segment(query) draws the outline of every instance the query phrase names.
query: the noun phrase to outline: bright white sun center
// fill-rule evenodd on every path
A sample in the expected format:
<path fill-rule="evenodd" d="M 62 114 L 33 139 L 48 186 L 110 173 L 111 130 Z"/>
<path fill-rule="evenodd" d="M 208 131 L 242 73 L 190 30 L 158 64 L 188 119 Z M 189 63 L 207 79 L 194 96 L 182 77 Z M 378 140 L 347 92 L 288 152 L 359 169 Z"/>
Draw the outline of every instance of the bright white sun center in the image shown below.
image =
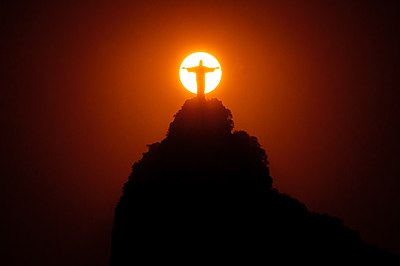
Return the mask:
<path fill-rule="evenodd" d="M 211 68 L 216 68 L 211 72 L 205 73 L 205 80 L 204 93 L 209 93 L 217 87 L 220 82 L 222 74 L 221 66 L 220 65 L 216 58 L 209 54 L 204 52 L 197 52 L 191 54 L 184 59 L 180 67 L 179 75 L 182 83 L 185 88 L 191 92 L 197 94 L 197 88 L 196 73 L 190 72 L 184 68 L 190 68 L 198 66 L 201 59 L 203 66 Z"/>

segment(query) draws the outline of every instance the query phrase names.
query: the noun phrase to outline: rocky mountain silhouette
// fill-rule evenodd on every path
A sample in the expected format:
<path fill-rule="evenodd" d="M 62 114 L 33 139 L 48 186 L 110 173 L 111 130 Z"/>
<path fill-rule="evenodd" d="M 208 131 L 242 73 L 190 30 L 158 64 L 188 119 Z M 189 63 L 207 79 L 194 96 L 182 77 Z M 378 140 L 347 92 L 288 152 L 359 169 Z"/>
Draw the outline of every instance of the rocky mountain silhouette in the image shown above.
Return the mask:
<path fill-rule="evenodd" d="M 144 262 L 150 263 L 157 261 L 191 264 L 196 263 L 235 263 L 242 262 L 247 264 L 296 261 L 324 264 L 335 262 L 348 262 L 389 264 L 399 262 L 397 257 L 377 247 L 366 244 L 355 230 L 346 227 L 340 219 L 327 215 L 309 211 L 301 202 L 273 188 L 266 152 L 262 149 L 256 138 L 251 136 L 244 131 L 233 131 L 232 113 L 217 99 L 208 100 L 198 97 L 186 101 L 170 125 L 165 140 L 149 145 L 148 150 L 138 162 L 134 163 L 131 174 L 124 186 L 122 196 L 116 207 L 113 229 L 110 265 L 128 265 Z"/>

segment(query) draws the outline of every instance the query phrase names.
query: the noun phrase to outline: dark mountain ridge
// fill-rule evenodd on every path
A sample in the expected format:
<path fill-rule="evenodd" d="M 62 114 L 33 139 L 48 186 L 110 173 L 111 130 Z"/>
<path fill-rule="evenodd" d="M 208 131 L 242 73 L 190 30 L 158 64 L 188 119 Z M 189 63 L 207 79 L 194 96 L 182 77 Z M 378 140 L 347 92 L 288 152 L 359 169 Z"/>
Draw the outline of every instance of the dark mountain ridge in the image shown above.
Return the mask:
<path fill-rule="evenodd" d="M 127 265 L 143 261 L 168 261 L 189 263 L 204 262 L 258 262 L 287 261 L 327 263 L 332 262 L 372 262 L 388 264 L 398 262 L 398 258 L 385 251 L 367 244 L 362 240 L 357 232 L 346 227 L 340 219 L 308 211 L 305 205 L 273 188 L 266 154 L 255 137 L 249 136 L 245 131 L 233 131 L 233 122 L 231 112 L 217 99 L 208 100 L 199 97 L 187 100 L 170 125 L 166 138 L 160 142 L 148 145 L 149 149 L 138 162 L 133 165 L 131 174 L 123 189 L 123 194 L 116 208 L 112 236 L 111 265 Z"/>

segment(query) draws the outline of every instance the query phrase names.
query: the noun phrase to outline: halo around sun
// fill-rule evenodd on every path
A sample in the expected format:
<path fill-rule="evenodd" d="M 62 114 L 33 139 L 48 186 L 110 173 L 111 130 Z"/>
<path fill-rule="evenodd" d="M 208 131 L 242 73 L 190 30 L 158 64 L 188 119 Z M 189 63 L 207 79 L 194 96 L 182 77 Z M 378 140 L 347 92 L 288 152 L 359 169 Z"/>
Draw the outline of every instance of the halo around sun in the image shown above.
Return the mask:
<path fill-rule="evenodd" d="M 221 80 L 222 72 L 221 67 L 217 59 L 212 55 L 205 52 L 195 52 L 186 57 L 181 64 L 179 74 L 181 82 L 186 89 L 192 93 L 197 94 L 197 90 L 196 73 L 190 72 L 182 68 L 187 68 L 194 67 L 199 65 L 199 61 L 202 60 L 204 66 L 214 68 L 219 67 L 212 72 L 206 73 L 205 78 L 205 93 L 208 93 L 212 91 L 217 87 Z"/>

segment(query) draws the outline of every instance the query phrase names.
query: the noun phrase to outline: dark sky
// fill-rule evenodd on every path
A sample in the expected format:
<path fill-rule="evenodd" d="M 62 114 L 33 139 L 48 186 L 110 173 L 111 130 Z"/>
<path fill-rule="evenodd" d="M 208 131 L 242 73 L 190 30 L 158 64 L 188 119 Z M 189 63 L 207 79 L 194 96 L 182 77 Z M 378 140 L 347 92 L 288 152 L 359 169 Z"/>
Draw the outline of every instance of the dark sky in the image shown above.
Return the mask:
<path fill-rule="evenodd" d="M 217 97 L 233 112 L 236 129 L 242 129 L 257 137 L 268 153 L 275 187 L 303 202 L 312 210 L 340 217 L 348 226 L 359 231 L 365 240 L 400 254 L 400 130 L 399 41 L 400 31 L 397 6 L 390 1 L 168 1 L 160 5 L 157 1 L 126 1 L 115 3 L 60 1 L 2 1 L 0 5 L 0 57 L 1 179 L 0 184 L 2 257 L 7 261 L 1 265 L 107 265 L 109 252 L 113 210 L 121 194 L 121 189 L 129 174 L 131 165 L 147 150 L 146 145 L 163 139 L 173 117 L 185 100 L 194 96 L 182 87 L 178 78 L 179 65 L 186 55 L 196 51 L 210 52 L 220 61 L 223 71 L 222 84 L 208 97 Z"/>

